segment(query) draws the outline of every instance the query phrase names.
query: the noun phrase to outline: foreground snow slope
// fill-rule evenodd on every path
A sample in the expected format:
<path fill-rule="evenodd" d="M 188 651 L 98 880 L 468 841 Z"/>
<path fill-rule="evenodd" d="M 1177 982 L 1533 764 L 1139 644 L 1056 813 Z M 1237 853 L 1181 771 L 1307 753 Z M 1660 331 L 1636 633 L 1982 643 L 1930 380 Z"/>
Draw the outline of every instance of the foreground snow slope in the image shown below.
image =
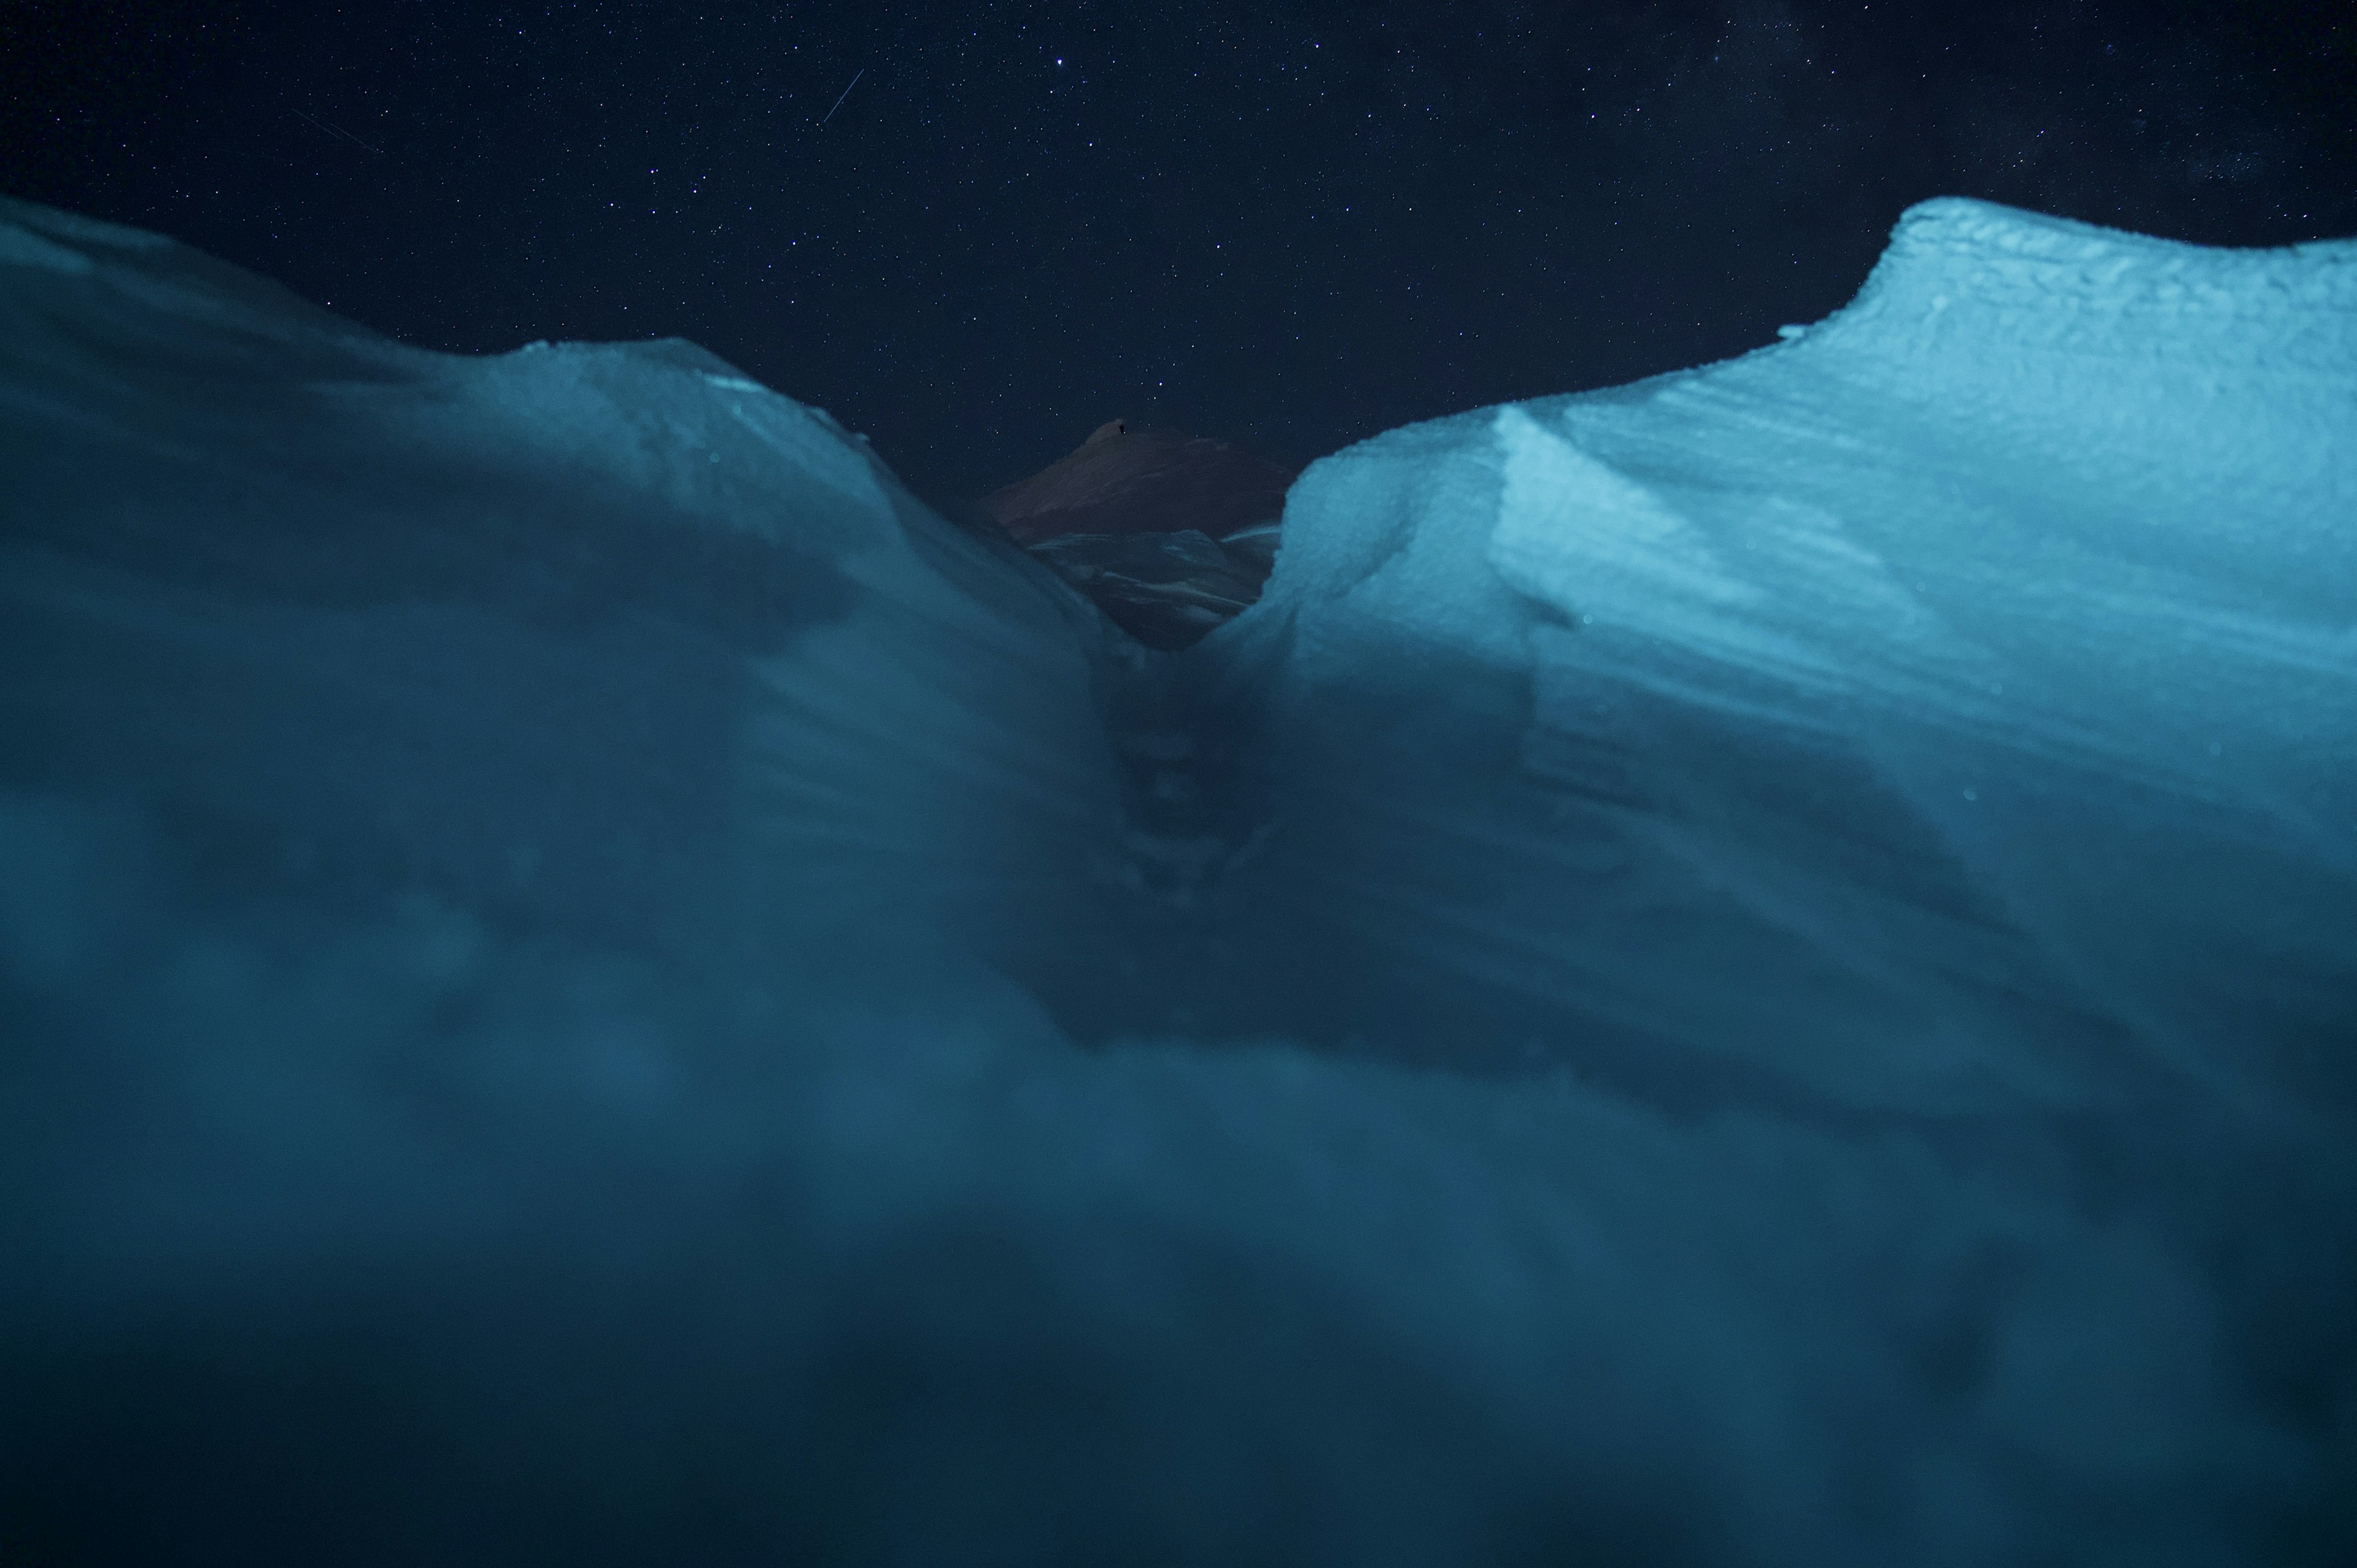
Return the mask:
<path fill-rule="evenodd" d="M 1295 489 L 1270 596 L 1188 656 L 1145 663 L 1041 568 L 932 518 L 837 426 L 683 345 L 543 348 L 473 361 L 402 349 L 161 240 L 10 203 L 0 219 L 0 1540 L 28 1561 L 1651 1563 L 2330 1563 L 2357 1551 L 2352 785 L 2352 247 L 2225 255 L 1944 202 L 1915 210 L 1857 305 L 1793 343 L 1687 376 L 1400 430 L 1319 465 Z"/>

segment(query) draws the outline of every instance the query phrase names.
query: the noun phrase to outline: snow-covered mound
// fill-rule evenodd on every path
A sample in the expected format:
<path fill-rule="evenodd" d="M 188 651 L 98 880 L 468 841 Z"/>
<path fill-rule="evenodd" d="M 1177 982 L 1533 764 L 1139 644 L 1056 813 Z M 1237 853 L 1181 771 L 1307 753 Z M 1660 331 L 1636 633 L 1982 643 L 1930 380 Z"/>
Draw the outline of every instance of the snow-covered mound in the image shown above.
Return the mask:
<path fill-rule="evenodd" d="M 1702 1563 L 2327 1563 L 2357 1555 L 2357 245 L 2222 254 L 1948 201 L 1915 209 L 1856 306 L 1786 344 L 1704 371 L 1400 430 L 1315 466 L 1294 489 L 1267 596 L 1187 655 L 1145 660 L 1040 564 L 933 518 L 838 426 L 683 345 L 540 348 L 474 361 L 403 349 L 165 241 L 12 203 L 0 217 L 0 1555 L 31 1562 Z"/>
<path fill-rule="evenodd" d="M 2308 1112 L 2357 1109 L 2343 1048 L 2357 1025 L 2357 244 L 2220 253 L 1949 199 L 1913 209 L 1855 305 L 1781 347 L 1622 390 L 1488 410 L 1392 433 L 1315 466 L 1291 496 L 1280 563 L 1261 608 L 1222 639 L 1282 759 L 1266 771 L 1309 839 L 1263 858 L 1265 878 L 1306 894 L 1282 918 L 1345 928 L 1415 962 L 1378 968 L 1416 991 L 1437 963 L 1626 1036 L 1633 1066 L 1699 1094 L 1737 1079 L 1851 1105 L 1923 1110 L 2116 1105 L 2128 1088 L 2266 1099 Z M 1444 1026 L 1385 998 L 1366 1012 L 1412 1037 Z"/>
<path fill-rule="evenodd" d="M 1071 923 L 1056 890 L 1082 885 L 1114 805 L 1080 607 L 1045 574 L 931 516 L 846 432 L 687 344 L 547 346 L 476 360 L 403 349 L 162 240 L 13 204 L 0 231 L 5 422 L 5 689 L 21 832 L 46 842 L 89 811 L 158 814 L 231 860 L 271 864 L 270 895 L 350 881 L 514 921 L 689 955 L 880 922 L 913 933 L 942 921 L 1020 942 Z M 62 973 L 101 960 L 61 946 Z"/>

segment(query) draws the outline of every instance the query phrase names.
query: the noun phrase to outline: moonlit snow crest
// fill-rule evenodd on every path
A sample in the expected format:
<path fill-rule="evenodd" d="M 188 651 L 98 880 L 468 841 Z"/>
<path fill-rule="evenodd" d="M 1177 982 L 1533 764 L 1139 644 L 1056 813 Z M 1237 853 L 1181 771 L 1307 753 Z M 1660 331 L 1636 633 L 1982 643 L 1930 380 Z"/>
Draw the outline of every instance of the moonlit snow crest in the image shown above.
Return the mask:
<path fill-rule="evenodd" d="M 164 240 L 14 202 L 0 209 L 0 1548 L 32 1561 L 2186 1564 L 2333 1562 L 2357 1553 L 2357 244 L 2222 253 L 1945 200 L 1914 209 L 1853 306 L 1729 364 L 1396 430 L 1314 466 L 1294 488 L 1266 596 L 1186 655 L 1145 655 L 1041 565 L 936 518 L 841 427 L 686 345 L 542 346 L 476 360 L 404 349 Z"/>

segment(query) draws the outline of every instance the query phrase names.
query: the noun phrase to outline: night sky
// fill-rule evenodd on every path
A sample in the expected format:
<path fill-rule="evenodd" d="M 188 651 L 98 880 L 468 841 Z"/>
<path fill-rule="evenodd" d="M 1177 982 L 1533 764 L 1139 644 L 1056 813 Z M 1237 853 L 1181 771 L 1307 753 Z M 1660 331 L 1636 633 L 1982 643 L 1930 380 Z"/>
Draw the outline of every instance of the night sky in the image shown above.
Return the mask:
<path fill-rule="evenodd" d="M 2357 5 L 2259 1 L 2117 4 L 1322 5 L 1270 1 L 1038 5 L 378 4 L 353 5 L 0 3 L 0 191 L 172 233 L 411 343 L 470 352 L 542 339 L 684 336 L 864 433 L 923 494 L 951 503 L 1032 471 L 1114 414 L 1235 438 L 1298 462 L 1394 424 L 1505 399 L 1604 385 L 1744 351 L 1846 301 L 1909 202 L 1953 192 L 2206 243 L 2276 244 L 2357 231 Z"/>

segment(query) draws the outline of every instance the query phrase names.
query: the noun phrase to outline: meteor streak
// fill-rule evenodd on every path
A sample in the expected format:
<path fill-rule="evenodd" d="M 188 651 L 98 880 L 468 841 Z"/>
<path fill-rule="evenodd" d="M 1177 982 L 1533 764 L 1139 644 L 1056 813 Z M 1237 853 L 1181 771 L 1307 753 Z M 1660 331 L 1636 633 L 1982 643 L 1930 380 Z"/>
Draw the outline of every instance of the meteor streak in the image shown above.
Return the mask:
<path fill-rule="evenodd" d="M 840 107 L 858 81 L 864 74 L 864 68 L 860 68 L 829 112 L 822 120 L 822 127 L 831 120 L 834 114 Z"/>

